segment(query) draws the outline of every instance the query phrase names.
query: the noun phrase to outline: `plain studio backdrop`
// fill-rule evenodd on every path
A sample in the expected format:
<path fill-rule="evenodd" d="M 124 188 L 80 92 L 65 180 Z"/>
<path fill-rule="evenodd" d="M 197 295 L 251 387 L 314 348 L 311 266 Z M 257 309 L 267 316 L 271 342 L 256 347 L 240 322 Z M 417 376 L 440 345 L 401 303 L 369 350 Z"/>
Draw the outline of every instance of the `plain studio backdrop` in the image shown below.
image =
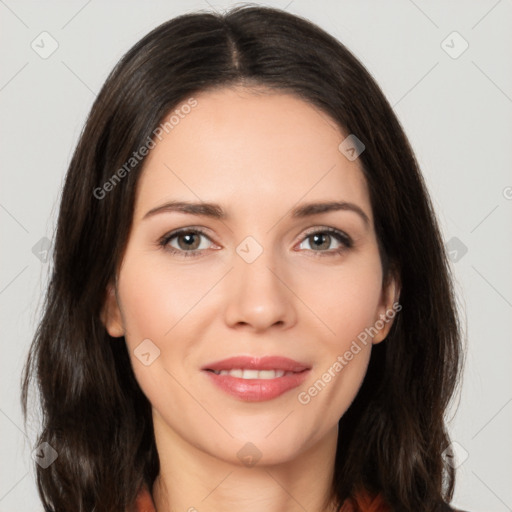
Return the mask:
<path fill-rule="evenodd" d="M 381 86 L 409 137 L 428 185 L 450 255 L 468 348 L 463 385 L 449 425 L 459 470 L 454 504 L 471 512 L 512 511 L 512 385 L 511 366 L 512 260 L 512 57 L 512 0 L 450 1 L 393 0 L 388 2 L 347 0 L 279 0 L 258 4 L 281 8 L 307 18 L 338 38 L 360 59 Z M 48 260 L 60 193 L 67 166 L 93 100 L 113 66 L 128 49 L 151 29 L 176 15 L 201 9 L 223 10 L 236 4 L 228 1 L 53 1 L 37 2 L 2 0 L 0 4 L 0 93 L 1 167 L 0 218 L 2 249 L 0 272 L 1 351 L 0 440 L 0 511 L 32 512 L 42 510 L 37 494 L 31 455 L 35 434 L 34 423 L 24 430 L 19 401 L 20 374 L 39 316 L 43 293 L 48 277 Z"/>

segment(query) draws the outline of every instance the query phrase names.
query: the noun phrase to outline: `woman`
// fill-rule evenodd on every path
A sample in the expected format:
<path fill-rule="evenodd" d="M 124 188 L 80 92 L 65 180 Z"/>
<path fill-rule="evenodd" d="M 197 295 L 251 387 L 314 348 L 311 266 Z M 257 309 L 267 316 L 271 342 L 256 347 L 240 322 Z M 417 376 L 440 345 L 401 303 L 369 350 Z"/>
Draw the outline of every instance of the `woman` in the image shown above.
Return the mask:
<path fill-rule="evenodd" d="M 419 511 L 450 510 L 455 474 L 442 455 L 450 444 L 443 416 L 456 385 L 460 368 L 460 335 L 449 271 L 437 222 L 413 152 L 389 104 L 367 71 L 342 44 L 305 19 L 265 7 L 240 7 L 223 14 L 191 13 L 166 22 L 139 41 L 116 65 L 95 102 L 71 162 L 64 187 L 55 242 L 53 269 L 44 312 L 26 365 L 22 397 L 25 414 L 31 377 L 37 380 L 44 416 L 39 443 L 47 443 L 59 455 L 48 467 L 37 466 L 38 486 L 46 511 L 197 510 Z"/>

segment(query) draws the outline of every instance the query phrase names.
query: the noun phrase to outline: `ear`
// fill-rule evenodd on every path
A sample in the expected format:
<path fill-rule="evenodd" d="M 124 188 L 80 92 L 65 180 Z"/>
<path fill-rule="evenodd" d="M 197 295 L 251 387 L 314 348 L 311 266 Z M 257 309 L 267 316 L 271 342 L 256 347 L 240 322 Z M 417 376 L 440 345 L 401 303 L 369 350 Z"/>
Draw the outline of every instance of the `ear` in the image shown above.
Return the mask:
<path fill-rule="evenodd" d="M 101 320 L 110 336 L 115 337 L 122 337 L 125 332 L 120 308 L 117 299 L 115 287 L 111 282 L 107 287 L 106 294 L 101 314 Z"/>
<path fill-rule="evenodd" d="M 399 278 L 396 273 L 390 272 L 388 279 L 383 285 L 381 299 L 375 320 L 374 327 L 377 331 L 372 341 L 373 344 L 377 344 L 386 339 L 387 336 L 393 324 L 394 318 L 402 308 L 402 307 L 399 303 L 400 290 L 401 286 Z"/>

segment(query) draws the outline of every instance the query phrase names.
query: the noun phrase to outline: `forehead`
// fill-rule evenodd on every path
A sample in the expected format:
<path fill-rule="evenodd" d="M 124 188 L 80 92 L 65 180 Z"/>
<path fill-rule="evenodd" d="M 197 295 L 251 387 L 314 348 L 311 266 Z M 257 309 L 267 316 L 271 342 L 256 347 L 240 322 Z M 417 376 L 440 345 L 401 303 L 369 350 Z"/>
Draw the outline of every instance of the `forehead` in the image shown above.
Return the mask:
<path fill-rule="evenodd" d="M 193 108 L 180 110 L 179 121 L 158 140 L 146 158 L 138 186 L 135 217 L 143 217 L 145 209 L 170 199 L 181 200 L 201 200 L 236 205 L 243 209 L 281 206 L 287 209 L 301 200 L 348 200 L 359 203 L 371 217 L 366 181 L 358 160 L 350 161 L 337 148 L 347 135 L 326 113 L 295 95 L 266 89 L 249 89 L 237 87 L 206 91 L 193 96 L 197 103 Z"/>

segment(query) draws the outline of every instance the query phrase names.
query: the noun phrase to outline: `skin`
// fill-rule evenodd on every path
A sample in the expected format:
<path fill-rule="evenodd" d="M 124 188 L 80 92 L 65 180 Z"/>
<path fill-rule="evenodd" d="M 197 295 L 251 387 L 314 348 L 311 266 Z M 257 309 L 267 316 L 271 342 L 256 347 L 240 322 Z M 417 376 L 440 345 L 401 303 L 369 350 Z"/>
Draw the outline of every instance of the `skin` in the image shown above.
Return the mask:
<path fill-rule="evenodd" d="M 329 116 L 295 96 L 268 90 L 236 87 L 213 90 L 194 95 L 199 104 L 150 151 L 139 182 L 130 237 L 115 284 L 109 287 L 102 318 L 110 335 L 125 338 L 137 380 L 152 405 L 155 437 L 162 469 L 152 490 L 158 511 L 222 511 L 240 509 L 247 511 L 331 511 L 329 503 L 339 420 L 354 399 L 365 375 L 372 345 L 384 340 L 393 322 L 389 320 L 373 339 L 305 406 L 298 401 L 299 392 L 308 390 L 366 328 L 374 325 L 397 299 L 399 289 L 394 279 L 385 287 L 366 182 L 358 159 L 350 161 L 337 148 L 346 136 Z M 204 364 L 236 355 L 282 355 L 308 364 L 313 368 L 304 384 L 272 400 L 246 403 L 219 390 L 200 369 Z M 172 200 L 218 202 L 229 216 L 224 220 L 172 211 L 144 217 L 148 211 Z M 368 225 L 355 211 L 339 210 L 293 219 L 289 212 L 300 204 L 341 200 L 355 204 L 368 216 Z M 208 235 L 192 237 L 198 257 L 186 257 L 171 253 L 168 246 L 187 251 L 183 236 L 170 241 L 166 249 L 158 244 L 160 238 L 178 228 L 202 227 Z M 327 226 L 345 232 L 353 241 L 353 246 L 338 254 L 334 253 L 344 245 L 328 235 L 318 249 L 309 231 L 324 233 Z M 235 251 L 248 235 L 254 238 L 264 251 L 250 264 Z M 147 338 L 160 350 L 160 355 L 146 367 L 133 352 Z M 250 441 L 262 456 L 254 466 L 246 466 L 236 453 Z"/>

